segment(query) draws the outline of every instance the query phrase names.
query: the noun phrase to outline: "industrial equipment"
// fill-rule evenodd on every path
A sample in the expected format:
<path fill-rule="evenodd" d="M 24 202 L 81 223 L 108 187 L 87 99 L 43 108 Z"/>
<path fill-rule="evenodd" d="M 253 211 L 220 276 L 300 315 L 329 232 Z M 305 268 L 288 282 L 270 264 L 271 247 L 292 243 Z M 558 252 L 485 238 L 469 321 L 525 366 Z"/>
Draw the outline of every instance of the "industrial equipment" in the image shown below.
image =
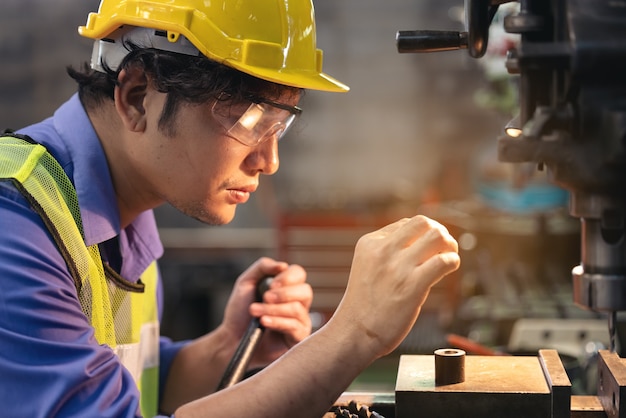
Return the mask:
<path fill-rule="evenodd" d="M 570 383 L 557 353 L 552 350 L 541 350 L 536 358 L 521 360 L 503 357 L 467 357 L 466 381 L 437 387 L 434 376 L 433 356 L 403 358 L 400 363 L 395 396 L 395 417 L 402 418 L 424 416 L 467 417 L 471 416 L 490 417 L 626 417 L 626 365 L 615 351 L 617 313 L 626 309 L 626 163 L 626 0 L 519 0 L 519 11 L 504 18 L 504 31 L 520 35 L 519 44 L 507 52 L 506 67 L 508 72 L 519 76 L 519 117 L 511 121 L 498 143 L 499 161 L 515 163 L 535 163 L 538 170 L 545 170 L 551 181 L 570 193 L 569 214 L 581 220 L 581 263 L 572 269 L 574 302 L 583 308 L 607 314 L 611 348 L 599 351 L 597 396 L 572 396 Z M 467 49 L 471 57 L 480 58 L 487 52 L 490 25 L 497 10 L 507 0 L 465 0 L 466 32 L 422 30 L 398 31 L 397 48 L 400 53 L 430 52 Z"/>

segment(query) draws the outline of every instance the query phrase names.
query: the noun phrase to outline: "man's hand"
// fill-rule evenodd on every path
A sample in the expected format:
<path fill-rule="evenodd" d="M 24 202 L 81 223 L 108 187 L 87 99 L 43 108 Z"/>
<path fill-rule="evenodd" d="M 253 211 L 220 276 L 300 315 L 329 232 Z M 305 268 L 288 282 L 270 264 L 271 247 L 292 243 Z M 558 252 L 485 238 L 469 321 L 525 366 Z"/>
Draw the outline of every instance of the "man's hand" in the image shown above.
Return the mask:
<path fill-rule="evenodd" d="M 258 317 L 266 330 L 262 339 L 256 350 L 251 363 L 251 367 L 263 366 L 276 359 L 291 347 L 311 334 L 311 323 L 309 312 L 313 296 L 312 288 L 306 281 L 306 273 L 302 267 L 297 265 L 290 265 L 267 258 L 261 258 L 252 265 L 238 278 L 226 309 L 223 325 L 227 326 L 239 339 L 243 334 L 250 321 L 251 316 Z M 257 283 L 263 278 L 268 276 L 274 277 L 269 290 L 265 292 L 262 303 L 254 302 Z"/>
<path fill-rule="evenodd" d="M 357 243 L 347 288 L 344 296 L 329 325 L 334 328 L 355 331 L 364 343 L 360 345 L 376 358 L 387 354 L 397 347 L 411 329 L 432 286 L 446 275 L 457 269 L 460 264 L 457 242 L 442 225 L 426 217 L 419 215 L 409 219 L 403 219 L 364 236 Z"/>

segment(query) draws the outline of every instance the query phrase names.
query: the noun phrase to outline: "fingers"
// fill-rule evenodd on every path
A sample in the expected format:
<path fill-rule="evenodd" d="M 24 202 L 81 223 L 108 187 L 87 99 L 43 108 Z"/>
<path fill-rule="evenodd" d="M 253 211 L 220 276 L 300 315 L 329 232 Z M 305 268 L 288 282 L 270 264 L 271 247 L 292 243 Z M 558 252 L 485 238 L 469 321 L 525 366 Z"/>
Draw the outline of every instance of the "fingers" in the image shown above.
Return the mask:
<path fill-rule="evenodd" d="M 458 245 L 456 241 L 448 232 L 446 228 L 439 224 L 430 221 L 427 229 L 419 235 L 412 238 L 411 244 L 406 247 L 405 256 L 411 259 L 418 266 L 427 261 L 438 254 L 450 252 L 453 253 L 458 253 Z"/>
<path fill-rule="evenodd" d="M 260 258 L 241 274 L 240 279 L 243 281 L 251 281 L 255 283 L 261 279 L 268 276 L 274 276 L 278 275 L 289 267 L 287 263 L 279 261 L 277 261 L 267 257 Z"/>
<path fill-rule="evenodd" d="M 357 269 L 358 275 L 369 273 L 365 271 L 359 271 L 366 265 L 371 274 L 371 267 L 382 270 L 391 269 L 399 270 L 400 278 L 431 258 L 443 253 L 449 252 L 454 253 L 458 252 L 458 246 L 456 240 L 452 237 L 444 226 L 435 221 L 423 216 L 419 215 L 412 218 L 405 218 L 362 237 L 357 244 L 355 255 L 355 261 L 352 266 L 353 270 Z"/>
<path fill-rule="evenodd" d="M 385 257 L 389 258 L 398 254 L 406 265 L 420 265 L 439 253 L 448 252 L 458 252 L 458 246 L 456 241 L 444 226 L 437 222 L 424 216 L 419 215 L 412 218 L 405 218 L 375 232 L 370 238 L 370 245 L 378 247 L 378 251 L 385 251 Z M 380 242 L 383 238 L 385 243 Z"/>
<path fill-rule="evenodd" d="M 457 262 L 456 264 L 452 262 L 452 256 L 458 261 L 458 255 L 456 252 L 445 249 L 437 251 L 433 248 L 425 248 L 414 257 L 409 257 L 411 260 L 410 266 L 416 271 L 422 272 L 420 276 L 425 278 L 421 280 L 428 281 L 429 277 L 434 281 L 438 281 L 441 277 L 431 275 L 440 272 L 444 275 L 456 270 Z M 416 251 L 407 251 L 406 256 L 415 252 Z M 419 268 L 427 264 L 425 268 Z"/>
<path fill-rule="evenodd" d="M 290 265 L 288 268 L 276 276 L 272 282 L 269 289 L 265 294 L 263 300 L 267 303 L 285 303 L 293 301 L 297 301 L 301 303 L 306 310 L 311 306 L 313 295 L 312 287 L 306 281 L 306 272 L 300 265 Z"/>
<path fill-rule="evenodd" d="M 307 283 L 303 283 L 298 285 L 294 285 L 287 287 L 272 288 L 264 293 L 263 303 L 256 303 L 251 305 L 251 309 L 254 311 L 253 316 L 267 315 L 282 316 L 294 316 L 298 314 L 304 313 L 308 315 L 308 310 L 311 304 L 313 296 L 313 292 L 311 286 Z"/>
<path fill-rule="evenodd" d="M 250 310 L 253 315 L 260 317 L 261 324 L 267 329 L 284 334 L 291 346 L 310 335 L 311 329 L 311 321 L 308 312 L 300 302 L 290 302 L 279 304 L 262 304 L 256 303 L 250 306 Z"/>
<path fill-rule="evenodd" d="M 409 247 L 421 242 L 422 246 L 435 245 L 439 244 L 440 238 L 444 238 L 445 244 L 452 245 L 451 249 L 456 250 L 456 241 L 450 235 L 447 229 L 439 223 L 422 215 L 418 215 L 412 218 L 403 220 L 403 222 L 398 222 L 396 231 L 394 231 L 396 236 L 396 243 L 400 249 Z"/>
<path fill-rule="evenodd" d="M 460 264 L 458 253 L 458 244 L 445 227 L 437 222 L 423 216 L 416 216 L 403 224 L 402 228 L 397 230 L 397 240 L 394 244 L 399 247 L 399 257 L 406 266 L 413 266 L 410 276 L 418 291 L 425 292 L 443 277 L 458 268 Z"/>
<path fill-rule="evenodd" d="M 308 336 L 311 331 L 311 323 L 309 312 L 313 297 L 312 287 L 306 281 L 306 272 L 300 265 L 289 265 L 286 269 L 276 275 L 270 286 L 263 296 L 263 303 L 254 303 L 250 305 L 249 311 L 252 316 L 259 317 L 262 325 L 269 330 L 276 331 L 284 334 L 287 341 L 292 345 Z"/>
<path fill-rule="evenodd" d="M 460 258 L 457 252 L 443 252 L 435 255 L 426 260 L 426 261 L 415 268 L 414 275 L 415 276 L 423 278 L 423 280 L 415 280 L 416 285 L 420 288 L 426 288 L 423 290 L 427 290 L 448 274 L 458 269 L 460 265 Z"/>

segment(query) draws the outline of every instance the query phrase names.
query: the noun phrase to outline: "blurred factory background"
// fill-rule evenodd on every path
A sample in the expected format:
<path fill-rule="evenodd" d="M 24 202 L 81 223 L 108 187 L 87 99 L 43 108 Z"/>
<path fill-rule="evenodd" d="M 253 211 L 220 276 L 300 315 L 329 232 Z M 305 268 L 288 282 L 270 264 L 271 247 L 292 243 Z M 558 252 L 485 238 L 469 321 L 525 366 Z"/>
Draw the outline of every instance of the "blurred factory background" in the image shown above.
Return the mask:
<path fill-rule="evenodd" d="M 496 138 L 515 113 L 514 87 L 509 77 L 502 78 L 496 51 L 480 63 L 461 51 L 428 55 L 399 54 L 394 43 L 397 30 L 424 29 L 462 30 L 463 0 L 316 0 L 318 46 L 324 50 L 324 70 L 352 87 L 348 94 L 308 92 L 300 105 L 306 110 L 295 129 L 280 143 L 281 167 L 275 177 L 262 179 L 260 190 L 247 205 L 240 207 L 233 224 L 213 228 L 184 217 L 168 206 L 156 210 L 166 251 L 161 267 L 167 294 L 163 332 L 175 339 L 195 337 L 219 323 L 225 301 L 235 277 L 259 256 L 268 255 L 306 266 L 316 294 L 313 310 L 316 324 L 323 324 L 338 302 L 346 282 L 353 246 L 360 235 L 393 220 L 421 212 L 440 220 L 450 228 L 461 244 L 463 268 L 437 285 L 414 329 L 398 352 L 428 353 L 447 344 L 446 335 L 455 333 L 490 348 L 514 352 L 532 352 L 540 348 L 557 348 L 574 359 L 585 353 L 589 343 L 604 343 L 604 329 L 599 329 L 596 316 L 572 306 L 570 270 L 579 261 L 578 223 L 565 214 L 566 194 L 546 184 L 540 176 L 529 177 L 527 168 L 498 164 L 494 152 Z M 91 42 L 78 36 L 76 27 L 85 23 L 87 12 L 97 10 L 98 0 L 3 0 L 0 6 L 0 128 L 18 128 L 46 117 L 75 91 L 74 83 L 65 73 L 65 65 L 79 66 L 90 57 Z M 576 319 L 572 328 L 563 327 L 563 320 Z M 510 42 L 495 35 L 490 43 Z"/>

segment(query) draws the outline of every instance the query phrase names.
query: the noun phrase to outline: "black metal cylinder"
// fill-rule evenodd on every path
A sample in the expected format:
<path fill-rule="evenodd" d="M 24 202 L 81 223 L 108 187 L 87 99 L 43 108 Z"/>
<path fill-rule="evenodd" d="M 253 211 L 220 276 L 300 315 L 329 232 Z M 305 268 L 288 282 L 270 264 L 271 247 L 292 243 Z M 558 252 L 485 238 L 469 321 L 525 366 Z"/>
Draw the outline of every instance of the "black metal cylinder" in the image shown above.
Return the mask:
<path fill-rule="evenodd" d="M 444 348 L 446 349 L 439 349 L 434 351 L 435 367 L 435 382 L 436 386 L 454 384 L 464 382 L 465 378 L 465 351 L 458 349 Z"/>
<path fill-rule="evenodd" d="M 463 49 L 467 48 L 467 32 L 447 31 L 419 30 L 411 30 L 409 31 L 398 31 L 396 37 L 397 49 L 399 53 L 415 53 L 436 52 Z"/>

